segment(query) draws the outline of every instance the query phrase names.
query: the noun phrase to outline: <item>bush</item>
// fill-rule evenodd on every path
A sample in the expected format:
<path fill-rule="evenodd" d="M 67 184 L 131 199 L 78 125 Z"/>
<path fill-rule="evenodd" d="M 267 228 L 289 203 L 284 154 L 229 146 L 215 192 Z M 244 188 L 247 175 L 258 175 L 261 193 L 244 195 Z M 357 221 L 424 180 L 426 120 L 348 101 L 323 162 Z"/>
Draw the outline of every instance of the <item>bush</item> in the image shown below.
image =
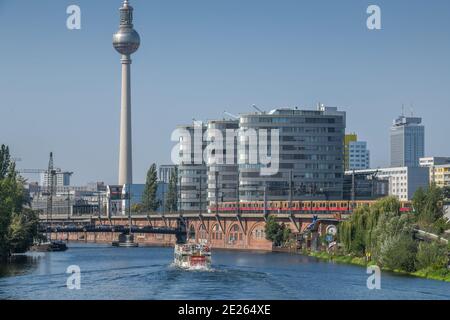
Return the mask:
<path fill-rule="evenodd" d="M 416 255 L 417 265 L 418 270 L 430 268 L 434 270 L 445 268 L 448 266 L 449 258 L 448 260 L 447 250 L 446 246 L 435 242 L 431 243 L 421 242 L 418 247 L 417 256 Z"/>
<path fill-rule="evenodd" d="M 266 239 L 272 241 L 272 242 L 275 246 L 279 246 L 285 243 L 289 240 L 291 232 L 289 228 L 287 228 L 285 224 L 281 224 L 281 225 L 276 222 L 276 218 L 273 216 L 269 216 L 265 227 Z"/>
<path fill-rule="evenodd" d="M 381 244 L 381 248 L 379 256 L 379 261 L 383 267 L 386 267 L 392 270 L 399 270 L 409 272 L 415 271 L 416 264 L 415 261 L 416 260 L 417 244 L 411 237 L 402 235 L 400 236 L 393 236 L 385 239 L 385 241 Z"/>

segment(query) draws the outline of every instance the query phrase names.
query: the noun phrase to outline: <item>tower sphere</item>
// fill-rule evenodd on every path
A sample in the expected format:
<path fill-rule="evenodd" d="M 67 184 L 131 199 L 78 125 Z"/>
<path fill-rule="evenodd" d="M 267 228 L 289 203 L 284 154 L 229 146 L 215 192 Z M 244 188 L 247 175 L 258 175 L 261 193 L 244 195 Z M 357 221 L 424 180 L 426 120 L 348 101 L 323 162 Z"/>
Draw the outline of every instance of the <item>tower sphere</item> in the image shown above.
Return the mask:
<path fill-rule="evenodd" d="M 121 28 L 113 37 L 113 45 L 116 50 L 121 54 L 126 55 L 130 55 L 136 52 L 140 45 L 140 37 L 138 33 L 134 29 L 130 28 Z"/>
<path fill-rule="evenodd" d="M 140 45 L 140 37 L 138 33 L 134 30 L 133 25 L 133 8 L 127 0 L 125 0 L 122 7 L 120 9 L 120 22 L 119 31 L 113 35 L 113 46 L 120 54 L 125 55 L 130 55 L 137 51 Z"/>

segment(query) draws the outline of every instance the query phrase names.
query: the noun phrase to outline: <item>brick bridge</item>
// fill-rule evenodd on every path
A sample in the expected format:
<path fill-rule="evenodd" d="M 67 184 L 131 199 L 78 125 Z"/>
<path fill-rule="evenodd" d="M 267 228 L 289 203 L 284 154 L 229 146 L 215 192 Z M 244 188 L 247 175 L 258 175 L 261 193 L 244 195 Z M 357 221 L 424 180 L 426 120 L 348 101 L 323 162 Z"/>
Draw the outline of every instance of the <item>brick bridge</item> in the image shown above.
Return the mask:
<path fill-rule="evenodd" d="M 272 243 L 265 239 L 265 228 L 266 218 L 261 214 L 251 214 L 243 213 L 239 215 L 235 214 L 214 214 L 184 213 L 182 214 L 168 214 L 132 215 L 132 225 L 137 227 L 176 228 L 182 220 L 185 223 L 190 237 L 195 237 L 196 241 L 207 240 L 211 248 L 251 250 L 263 250 L 268 251 L 272 250 Z M 54 216 L 51 220 L 52 225 L 75 225 L 86 224 L 124 226 L 129 226 L 129 220 L 127 216 L 103 217 L 80 217 Z M 76 241 L 81 241 L 97 243 L 110 243 L 117 241 L 119 233 L 115 232 L 85 232 L 51 234 L 53 239 Z M 275 214 L 277 221 L 289 227 L 294 234 L 302 234 L 312 221 L 314 215 L 308 214 Z M 167 234 L 135 233 L 135 240 L 142 245 L 165 246 L 173 246 L 176 240 L 175 235 Z M 336 225 L 339 221 L 334 214 L 318 214 L 318 233 L 323 234 L 329 225 Z M 41 220 L 46 222 L 46 217 L 42 216 Z"/>

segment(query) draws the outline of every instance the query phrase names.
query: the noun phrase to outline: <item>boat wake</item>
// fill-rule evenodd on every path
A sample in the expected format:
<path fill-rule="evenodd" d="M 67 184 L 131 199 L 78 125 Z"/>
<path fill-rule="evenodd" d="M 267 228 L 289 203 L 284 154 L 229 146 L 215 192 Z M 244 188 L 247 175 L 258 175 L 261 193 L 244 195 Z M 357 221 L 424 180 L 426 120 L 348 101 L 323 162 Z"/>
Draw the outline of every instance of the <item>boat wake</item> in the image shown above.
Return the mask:
<path fill-rule="evenodd" d="M 182 267 L 177 264 L 176 262 L 170 264 L 170 268 L 171 268 L 183 271 L 198 272 L 214 272 L 217 270 L 209 266 L 199 266 L 201 265 L 186 267 Z"/>

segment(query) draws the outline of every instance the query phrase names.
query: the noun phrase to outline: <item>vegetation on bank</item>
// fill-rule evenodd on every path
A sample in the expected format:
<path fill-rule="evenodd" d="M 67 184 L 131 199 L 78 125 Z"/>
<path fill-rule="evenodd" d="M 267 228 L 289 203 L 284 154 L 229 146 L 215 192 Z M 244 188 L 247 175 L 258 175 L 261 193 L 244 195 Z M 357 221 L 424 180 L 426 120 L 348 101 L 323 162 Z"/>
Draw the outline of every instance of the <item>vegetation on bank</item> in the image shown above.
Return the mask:
<path fill-rule="evenodd" d="M 291 235 L 291 231 L 284 223 L 280 224 L 276 222 L 276 218 L 273 215 L 269 216 L 266 222 L 265 229 L 266 239 L 271 241 L 274 245 L 275 246 L 281 246 L 286 244 L 290 239 Z"/>
<path fill-rule="evenodd" d="M 39 221 L 37 213 L 26 207 L 26 199 L 23 186 L 25 181 L 18 175 L 15 169 L 15 163 L 11 160 L 8 146 L 2 145 L 0 148 L 0 259 L 5 259 L 14 253 L 22 253 L 27 251 L 33 243 L 34 239 L 38 237 L 38 223 Z"/>
<path fill-rule="evenodd" d="M 428 189 L 419 189 L 413 197 L 413 213 L 400 213 L 400 203 L 395 197 L 389 197 L 379 200 L 374 206 L 358 208 L 353 214 L 350 219 L 340 224 L 337 239 L 340 246 L 333 254 L 332 259 L 338 262 L 347 262 L 362 265 L 375 264 L 384 269 L 435 279 L 450 281 L 449 258 L 449 252 L 450 246 L 440 239 L 423 241 L 419 240 L 415 234 L 418 229 L 444 237 L 444 231 L 450 229 L 450 223 L 445 219 L 443 210 L 444 190 L 431 185 Z M 312 254 L 324 258 L 330 258 L 327 253 Z"/>

